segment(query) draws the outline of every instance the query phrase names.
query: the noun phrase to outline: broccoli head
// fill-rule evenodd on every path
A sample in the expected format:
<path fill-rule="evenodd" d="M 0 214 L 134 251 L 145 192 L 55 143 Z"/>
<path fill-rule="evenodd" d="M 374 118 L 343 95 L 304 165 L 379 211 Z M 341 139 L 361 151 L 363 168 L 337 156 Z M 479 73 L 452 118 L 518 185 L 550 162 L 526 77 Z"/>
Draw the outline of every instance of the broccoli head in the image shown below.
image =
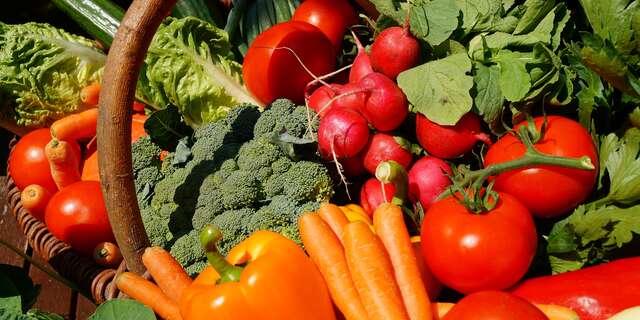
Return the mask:
<path fill-rule="evenodd" d="M 133 171 L 134 175 L 143 169 L 151 167 L 159 168 L 161 166 L 160 153 L 162 152 L 161 148 L 152 142 L 149 136 L 145 136 L 140 138 L 131 145 Z"/>
<path fill-rule="evenodd" d="M 333 182 L 326 167 L 321 164 L 309 161 L 300 161 L 292 164 L 291 168 L 286 172 L 277 178 L 278 182 L 271 183 L 281 183 L 283 194 L 299 202 L 319 201 L 317 202 L 328 201 L 333 195 Z"/>
<path fill-rule="evenodd" d="M 231 173 L 221 186 L 220 188 L 223 206 L 228 209 L 237 209 L 245 207 L 253 207 L 257 202 L 263 198 L 260 184 L 257 178 L 256 172 L 238 170 Z"/>
<path fill-rule="evenodd" d="M 155 246 L 166 247 L 169 242 L 173 239 L 173 236 L 169 229 L 169 218 L 162 217 L 157 215 L 155 211 L 150 208 L 141 208 L 140 212 L 143 223 L 151 245 Z"/>
<path fill-rule="evenodd" d="M 244 144 L 239 150 L 237 160 L 238 167 L 242 170 L 251 171 L 257 171 L 262 168 L 271 166 L 271 164 L 284 156 L 280 148 L 264 139 L 255 139 Z"/>
<path fill-rule="evenodd" d="M 199 262 L 204 261 L 204 251 L 199 240 L 199 230 L 195 229 L 183 234 L 174 241 L 169 250 L 171 254 L 181 265 L 186 266 Z"/>
<path fill-rule="evenodd" d="M 212 224 L 218 227 L 223 233 L 222 239 L 218 241 L 218 247 L 221 253 L 225 255 L 235 246 L 250 235 L 251 231 L 246 222 L 255 214 L 255 210 L 248 208 L 242 208 L 244 209 L 226 211 L 217 216 L 213 219 Z"/>
<path fill-rule="evenodd" d="M 292 136 L 300 138 L 312 138 L 305 135 L 310 127 L 312 132 L 317 131 L 319 122 L 314 111 L 303 106 L 296 106 L 292 101 L 285 99 L 278 99 L 271 103 L 263 113 L 256 123 L 254 129 L 254 138 L 264 137 L 269 139 L 276 135 L 286 132 Z"/>

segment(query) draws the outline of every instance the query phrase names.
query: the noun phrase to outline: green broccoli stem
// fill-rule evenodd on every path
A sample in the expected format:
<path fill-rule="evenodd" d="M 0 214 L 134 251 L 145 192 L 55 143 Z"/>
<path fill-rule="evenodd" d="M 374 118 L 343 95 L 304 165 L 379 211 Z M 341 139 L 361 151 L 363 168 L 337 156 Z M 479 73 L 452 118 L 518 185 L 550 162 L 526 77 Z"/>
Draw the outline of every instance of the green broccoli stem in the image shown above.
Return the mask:
<path fill-rule="evenodd" d="M 376 179 L 385 184 L 392 183 L 396 189 L 392 199 L 392 203 L 402 207 L 406 201 L 408 194 L 408 176 L 406 170 L 398 162 L 391 160 L 381 162 L 377 167 L 375 173 Z"/>
<path fill-rule="evenodd" d="M 234 282 L 239 281 L 243 268 L 241 267 L 230 264 L 219 251 L 216 243 L 222 238 L 222 232 L 218 227 L 209 224 L 204 227 L 200 234 L 200 241 L 206 255 L 208 261 L 218 273 L 221 276 L 217 283 Z"/>
<path fill-rule="evenodd" d="M 474 171 L 467 172 L 460 181 L 454 181 L 458 188 L 450 188 L 438 196 L 437 201 L 455 193 L 455 190 L 461 190 L 469 187 L 474 194 L 480 194 L 481 189 L 488 178 L 502 173 L 522 168 L 539 165 L 544 165 L 587 170 L 595 170 L 595 167 L 591 160 L 588 156 L 583 156 L 579 158 L 573 158 L 552 156 L 544 154 L 536 150 L 533 142 L 526 126 L 521 126 L 518 131 L 519 136 L 526 148 L 524 155 L 518 159 L 502 163 L 491 165 L 483 169 Z M 481 208 L 485 206 L 477 206 Z"/>

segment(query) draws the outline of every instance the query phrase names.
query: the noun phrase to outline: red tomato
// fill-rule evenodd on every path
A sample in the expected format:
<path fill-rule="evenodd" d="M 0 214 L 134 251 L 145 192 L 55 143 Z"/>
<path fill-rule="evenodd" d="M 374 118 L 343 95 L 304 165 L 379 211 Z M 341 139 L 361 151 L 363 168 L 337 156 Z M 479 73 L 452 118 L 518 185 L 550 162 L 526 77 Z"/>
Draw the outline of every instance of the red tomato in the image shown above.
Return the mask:
<path fill-rule="evenodd" d="M 585 200 L 592 191 L 598 174 L 598 159 L 596 147 L 589 133 L 579 123 L 567 118 L 556 116 L 547 116 L 548 125 L 543 138 L 535 144 L 535 148 L 542 153 L 558 156 L 578 158 L 587 155 L 597 169 L 592 171 L 575 169 L 545 166 L 538 166 L 502 173 L 496 177 L 494 189 L 506 192 L 514 196 L 528 208 L 535 216 L 544 218 L 555 217 L 570 211 Z M 490 147 L 484 159 L 485 167 L 490 165 L 518 159 L 523 155 L 526 149 L 522 142 L 512 135 L 505 135 Z M 537 129 L 543 124 L 543 117 L 534 118 Z M 516 126 L 515 131 L 519 127 L 526 124 L 526 122 Z"/>
<path fill-rule="evenodd" d="M 54 195 L 47 206 L 45 214 L 45 223 L 52 234 L 62 241 L 68 244 L 80 253 L 91 255 L 96 245 L 102 242 L 116 242 L 109 222 L 99 182 L 93 181 L 80 181 L 66 187 Z"/>
<path fill-rule="evenodd" d="M 514 197 L 501 192 L 498 203 L 494 209 L 485 213 L 475 214 L 469 211 L 452 196 L 446 198 L 433 204 L 425 215 L 421 230 L 422 248 L 425 260 L 436 277 L 445 285 L 465 294 L 483 290 L 498 290 L 507 288 L 516 283 L 524 275 L 533 259 L 537 244 L 536 229 L 529 211 Z"/>
<path fill-rule="evenodd" d="M 21 190 L 31 184 L 39 184 L 53 194 L 58 191 L 51 175 L 49 164 L 44 152 L 46 144 L 51 140 L 51 136 L 49 128 L 41 128 L 33 131 L 27 134 L 20 139 L 11 152 L 8 161 L 9 172 L 17 187 Z M 72 146 L 79 159 L 81 153 L 78 144 L 73 141 Z"/>
<path fill-rule="evenodd" d="M 248 89 L 260 102 L 267 104 L 278 98 L 287 98 L 299 104 L 304 102 L 304 90 L 307 84 L 314 79 L 305 70 L 293 53 L 294 51 L 302 62 L 314 75 L 319 76 L 329 73 L 334 70 L 336 58 L 332 44 L 326 36 L 316 27 L 308 23 L 296 21 L 291 21 L 278 24 L 266 30 L 255 39 L 247 51 L 243 64 L 243 78 Z"/>
<path fill-rule="evenodd" d="M 460 300 L 443 318 L 443 320 L 467 320 L 471 319 L 478 320 L 548 320 L 549 318 L 540 310 L 534 305 L 519 297 L 505 292 L 497 291 L 482 291 L 467 296 Z"/>
<path fill-rule="evenodd" d="M 337 52 L 341 49 L 343 37 L 348 27 L 354 24 L 358 23 L 358 17 L 356 12 L 347 0 L 306 0 L 295 11 L 292 20 L 306 22 L 318 27 L 329 39 Z"/>

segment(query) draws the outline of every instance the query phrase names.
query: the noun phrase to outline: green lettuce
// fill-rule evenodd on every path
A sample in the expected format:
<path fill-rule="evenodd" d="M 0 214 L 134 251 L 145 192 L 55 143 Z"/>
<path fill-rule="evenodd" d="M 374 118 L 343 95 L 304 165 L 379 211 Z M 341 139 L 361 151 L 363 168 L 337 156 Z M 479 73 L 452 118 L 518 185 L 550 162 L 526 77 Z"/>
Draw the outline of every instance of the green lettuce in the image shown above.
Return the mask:
<path fill-rule="evenodd" d="M 142 69 L 138 85 L 137 96 L 155 109 L 163 109 L 171 105 L 175 106 L 179 109 L 190 126 L 197 127 L 203 123 L 215 121 L 224 117 L 229 109 L 242 101 L 259 105 L 247 92 L 242 85 L 241 72 L 242 66 L 234 58 L 226 31 L 193 17 L 179 19 L 168 18 L 161 25 L 153 39 Z"/>
<path fill-rule="evenodd" d="M 1 111 L 7 120 L 24 127 L 45 126 L 57 119 L 86 108 L 80 101 L 79 93 L 82 88 L 94 82 L 99 82 L 106 56 L 97 46 L 95 42 L 82 37 L 73 35 L 47 24 L 33 23 L 14 25 L 0 23 L 0 94 L 11 102 L 3 102 Z"/>

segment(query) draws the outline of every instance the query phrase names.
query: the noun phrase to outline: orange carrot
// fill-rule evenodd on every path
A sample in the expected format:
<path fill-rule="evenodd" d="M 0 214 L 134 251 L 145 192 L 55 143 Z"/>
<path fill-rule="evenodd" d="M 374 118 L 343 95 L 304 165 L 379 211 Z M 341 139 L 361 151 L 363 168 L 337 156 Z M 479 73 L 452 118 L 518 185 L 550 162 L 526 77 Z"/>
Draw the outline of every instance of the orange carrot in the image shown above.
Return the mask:
<path fill-rule="evenodd" d="M 374 227 L 384 246 L 389 255 L 393 268 L 395 278 L 400 290 L 406 310 L 411 320 L 429 320 L 433 319 L 433 313 L 428 294 L 422 279 L 420 271 L 407 228 L 404 222 L 402 209 L 396 205 L 390 203 L 386 203 L 379 206 L 374 213 Z"/>
<path fill-rule="evenodd" d="M 123 257 L 119 248 L 117 245 L 111 242 L 103 242 L 98 244 L 94 250 L 93 257 L 94 261 L 98 264 L 107 267 L 111 267 L 115 268 L 123 261 Z"/>
<path fill-rule="evenodd" d="M 364 222 L 358 221 L 347 224 L 345 228 L 343 238 L 347 263 L 356 287 L 370 319 L 380 319 L 409 320 L 408 315 L 404 307 L 401 294 L 393 274 L 393 268 L 388 255 L 380 240 Z"/>
<path fill-rule="evenodd" d="M 175 302 L 177 303 L 184 290 L 191 284 L 192 280 L 181 265 L 176 259 L 172 257 L 170 253 L 160 247 L 151 247 L 146 248 L 142 256 L 142 261 L 154 280 L 166 295 Z"/>
<path fill-rule="evenodd" d="M 99 102 L 99 98 L 100 90 L 101 87 L 99 83 L 94 83 L 83 88 L 80 92 L 80 98 L 82 102 L 86 105 L 93 106 L 97 106 Z"/>
<path fill-rule="evenodd" d="M 21 197 L 20 201 L 23 207 L 28 210 L 30 214 L 39 220 L 44 222 L 44 213 L 47 205 L 52 195 L 51 193 L 40 185 L 36 184 L 32 184 L 24 188 L 21 193 Z"/>
<path fill-rule="evenodd" d="M 344 254 L 344 250 L 338 238 L 327 224 L 321 218 L 317 213 L 306 213 L 300 217 L 299 224 L 300 236 L 304 244 L 306 250 L 311 258 L 318 267 L 326 282 L 332 298 L 335 304 L 348 320 L 367 320 L 368 316 L 353 282 Z"/>
<path fill-rule="evenodd" d="M 81 180 L 81 176 L 79 170 L 79 160 L 76 154 L 73 150 L 71 144 L 65 141 L 61 141 L 53 138 L 45 147 L 45 154 L 49 163 L 52 177 L 59 190 L 71 184 Z"/>
<path fill-rule="evenodd" d="M 51 126 L 50 130 L 53 138 L 64 141 L 77 140 L 85 138 L 90 138 L 95 136 L 98 116 L 98 108 L 93 108 L 82 112 L 65 117 L 54 122 Z"/>
<path fill-rule="evenodd" d="M 320 205 L 318 212 L 319 215 L 335 234 L 342 243 L 342 241 L 344 228 L 349 222 L 346 216 L 342 210 L 337 206 L 333 204 L 328 203 L 324 203 Z"/>
<path fill-rule="evenodd" d="M 182 320 L 177 303 L 167 297 L 158 286 L 136 274 L 131 272 L 124 272 L 116 277 L 115 282 L 119 290 L 120 290 L 132 298 L 149 307 L 157 314 L 164 319 L 169 320 Z"/>

